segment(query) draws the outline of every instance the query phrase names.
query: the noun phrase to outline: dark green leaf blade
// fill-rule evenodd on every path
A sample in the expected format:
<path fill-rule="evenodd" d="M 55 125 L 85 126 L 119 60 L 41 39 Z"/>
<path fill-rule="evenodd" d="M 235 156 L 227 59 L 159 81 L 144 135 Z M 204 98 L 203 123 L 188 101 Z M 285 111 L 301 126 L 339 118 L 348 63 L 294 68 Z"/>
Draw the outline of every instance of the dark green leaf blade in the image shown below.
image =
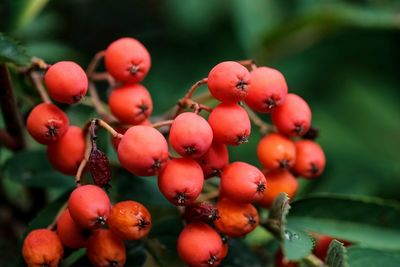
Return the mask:
<path fill-rule="evenodd" d="M 18 65 L 25 65 L 29 64 L 29 58 L 24 48 L 19 44 L 10 38 L 6 36 L 2 33 L 0 31 L 0 63 L 12 63 Z"/>
<path fill-rule="evenodd" d="M 289 227 L 296 227 L 303 230 L 326 234 L 334 237 L 369 246 L 374 248 L 391 249 L 400 249 L 400 203 L 385 201 L 381 199 L 363 197 L 359 196 L 342 196 L 327 194 L 322 194 L 305 198 L 292 203 L 292 209 L 288 219 L 288 223 Z"/>
<path fill-rule="evenodd" d="M 358 246 L 352 246 L 348 248 L 348 259 L 350 267 L 374 267 L 378 266 L 385 267 L 396 267 L 400 266 L 400 252 L 396 251 L 384 250 L 380 250 Z"/>

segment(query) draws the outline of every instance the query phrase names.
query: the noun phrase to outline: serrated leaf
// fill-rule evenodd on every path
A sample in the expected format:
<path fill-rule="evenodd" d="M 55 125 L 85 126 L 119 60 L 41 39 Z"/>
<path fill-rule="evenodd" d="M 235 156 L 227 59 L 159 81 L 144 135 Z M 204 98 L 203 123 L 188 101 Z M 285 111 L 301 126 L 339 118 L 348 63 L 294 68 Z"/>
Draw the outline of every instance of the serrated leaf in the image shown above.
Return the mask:
<path fill-rule="evenodd" d="M 289 211 L 290 207 L 289 203 L 289 199 L 286 193 L 280 193 L 274 200 L 270 209 L 270 211 L 268 219 L 266 224 L 268 229 L 276 236 L 283 240 L 284 239 L 285 229 L 286 217 Z"/>
<path fill-rule="evenodd" d="M 13 181 L 29 186 L 49 188 L 63 188 L 67 189 L 75 187 L 73 177 L 64 175 L 54 170 L 48 160 L 45 151 L 41 150 L 34 151 L 24 151 L 14 154 L 14 156 L 6 161 L 2 170 L 4 177 Z"/>
<path fill-rule="evenodd" d="M 337 240 L 332 240 L 332 241 L 329 246 L 326 259 L 326 263 L 331 267 L 349 267 L 349 265 L 347 261 L 347 250 L 342 243 Z"/>
<path fill-rule="evenodd" d="M 348 248 L 348 260 L 350 267 L 374 267 L 378 266 L 385 267 L 396 267 L 400 266 L 400 251 L 380 250 L 370 248 L 366 248 L 359 246 L 352 246 Z"/>
<path fill-rule="evenodd" d="M 369 246 L 373 248 L 390 249 L 400 249 L 400 204 L 396 202 L 389 202 L 381 199 L 356 196 L 343 196 L 324 194 L 309 197 L 293 202 L 291 212 L 288 218 L 288 226 L 308 231 L 321 233 L 352 242 Z"/>
<path fill-rule="evenodd" d="M 6 36 L 2 33 L 0 31 L 0 63 L 12 63 L 18 65 L 25 65 L 29 64 L 30 59 L 26 53 L 26 50 L 19 44 L 17 42 Z"/>
<path fill-rule="evenodd" d="M 287 227 L 284 233 L 284 237 L 282 245 L 284 254 L 287 259 L 291 261 L 294 261 L 302 259 L 307 256 L 311 253 L 314 247 L 314 242 L 312 238 L 305 232 L 301 230 Z"/>
<path fill-rule="evenodd" d="M 286 227 L 286 217 L 290 209 L 289 199 L 286 193 L 280 193 L 275 199 L 270 210 L 269 217 L 266 224 L 267 229 L 271 231 L 276 237 L 281 240 L 281 244 L 285 257 L 289 260 L 299 260 L 309 255 L 314 247 L 314 242 L 312 238 L 305 232 L 299 229 Z"/>

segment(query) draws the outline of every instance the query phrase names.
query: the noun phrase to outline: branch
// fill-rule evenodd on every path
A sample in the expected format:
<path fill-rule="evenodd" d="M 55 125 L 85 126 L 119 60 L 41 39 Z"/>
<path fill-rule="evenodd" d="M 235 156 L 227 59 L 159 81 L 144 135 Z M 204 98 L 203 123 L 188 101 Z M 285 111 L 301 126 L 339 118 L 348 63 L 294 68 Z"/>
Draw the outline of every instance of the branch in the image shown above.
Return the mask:
<path fill-rule="evenodd" d="M 6 129 L 10 137 L 14 138 L 15 144 L 14 149 L 17 150 L 25 148 L 25 142 L 23 132 L 23 125 L 18 109 L 15 96 L 13 90 L 12 83 L 8 69 L 6 65 L 0 63 L 0 101 L 1 111 L 2 111 Z"/>
<path fill-rule="evenodd" d="M 44 103 L 52 103 L 51 99 L 50 99 L 44 86 L 43 86 L 41 74 L 35 71 L 31 71 L 29 74 L 30 77 L 32 82 L 33 83 L 41 98 Z"/>
<path fill-rule="evenodd" d="M 257 65 L 255 64 L 255 60 L 249 59 L 247 60 L 241 60 L 237 61 L 237 62 L 245 67 L 250 71 L 251 71 L 257 68 Z"/>
<path fill-rule="evenodd" d="M 244 107 L 248 114 L 251 121 L 258 127 L 261 134 L 264 135 L 265 135 L 269 133 L 275 132 L 275 127 L 265 122 L 252 110 L 247 106 L 244 106 Z"/>

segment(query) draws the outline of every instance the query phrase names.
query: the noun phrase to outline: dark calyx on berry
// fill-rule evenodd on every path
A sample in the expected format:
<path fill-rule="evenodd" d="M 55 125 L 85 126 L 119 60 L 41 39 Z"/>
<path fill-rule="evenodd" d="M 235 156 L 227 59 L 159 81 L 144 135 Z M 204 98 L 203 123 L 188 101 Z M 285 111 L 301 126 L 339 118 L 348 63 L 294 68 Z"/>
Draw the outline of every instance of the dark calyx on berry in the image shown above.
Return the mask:
<path fill-rule="evenodd" d="M 251 215 L 248 214 L 244 216 L 247 218 L 248 222 L 249 225 L 253 225 L 257 222 L 256 221 L 252 215 Z"/>
<path fill-rule="evenodd" d="M 129 68 L 129 72 L 133 75 L 137 74 L 138 73 L 140 69 L 139 65 L 133 65 Z"/>
<path fill-rule="evenodd" d="M 310 127 L 310 129 L 301 137 L 304 139 L 314 140 L 319 137 L 319 129 L 315 127 Z"/>
<path fill-rule="evenodd" d="M 111 262 L 110 260 L 108 267 L 118 267 L 119 265 L 118 261 L 116 261 L 112 260 Z"/>
<path fill-rule="evenodd" d="M 106 218 L 105 218 L 101 216 L 99 216 L 98 218 L 97 216 L 96 223 L 98 225 L 105 226 L 106 224 Z"/>
<path fill-rule="evenodd" d="M 146 228 L 150 225 L 150 221 L 148 221 L 143 218 L 139 218 L 138 221 L 139 222 L 135 225 L 138 226 L 139 229 L 142 230 Z"/>
<path fill-rule="evenodd" d="M 216 168 L 212 169 L 211 176 L 221 177 L 221 173 L 222 173 L 220 169 L 214 169 Z"/>
<path fill-rule="evenodd" d="M 197 151 L 195 147 L 193 146 L 188 146 L 184 148 L 186 154 L 188 155 L 192 155 L 196 153 Z"/>
<path fill-rule="evenodd" d="M 248 136 L 246 135 L 239 135 L 241 136 L 237 136 L 237 142 L 236 140 L 237 144 L 240 144 L 238 145 L 246 143 L 248 142 Z"/>
<path fill-rule="evenodd" d="M 141 104 L 136 107 L 138 107 L 140 111 L 139 110 L 139 114 L 145 114 L 149 108 L 146 104 Z"/>
<path fill-rule="evenodd" d="M 265 101 L 265 105 L 266 104 L 268 109 L 271 109 L 277 106 L 275 105 L 277 104 L 275 99 L 271 97 L 269 98 Z"/>
<path fill-rule="evenodd" d="M 303 125 L 297 124 L 296 124 L 293 130 L 297 135 L 301 135 L 304 131 L 304 129 Z"/>
<path fill-rule="evenodd" d="M 155 171 L 156 172 L 161 168 L 162 162 L 160 159 L 154 159 L 154 162 L 152 166 L 151 165 L 151 170 Z"/>
<path fill-rule="evenodd" d="M 283 160 L 279 160 L 279 167 L 282 169 L 288 169 L 289 167 L 289 161 L 286 159 L 281 159 Z"/>
<path fill-rule="evenodd" d="M 309 170 L 312 175 L 317 175 L 319 172 L 320 171 L 317 165 L 313 163 L 311 163 L 311 167 L 310 170 Z"/>
<path fill-rule="evenodd" d="M 53 125 L 48 125 L 46 126 L 48 130 L 46 131 L 45 136 L 50 138 L 58 136 L 58 130 L 59 130 L 57 126 Z"/>
<path fill-rule="evenodd" d="M 76 103 L 80 101 L 83 97 L 83 95 L 81 94 L 77 95 L 76 95 L 72 97 L 73 103 Z"/>
<path fill-rule="evenodd" d="M 257 192 L 264 192 L 266 188 L 265 183 L 261 182 L 257 185 Z"/>
<path fill-rule="evenodd" d="M 215 264 L 218 260 L 217 256 L 213 255 L 211 255 L 207 262 L 208 265 L 210 266 L 214 266 Z"/>
<path fill-rule="evenodd" d="M 187 199 L 186 195 L 183 191 L 183 193 L 179 192 L 179 194 L 178 192 L 174 198 L 176 202 L 176 203 L 181 204 L 185 204 L 185 203 Z"/>
<path fill-rule="evenodd" d="M 245 81 L 241 80 L 240 79 L 236 85 L 236 89 L 237 88 L 241 90 L 247 90 L 248 85 Z"/>

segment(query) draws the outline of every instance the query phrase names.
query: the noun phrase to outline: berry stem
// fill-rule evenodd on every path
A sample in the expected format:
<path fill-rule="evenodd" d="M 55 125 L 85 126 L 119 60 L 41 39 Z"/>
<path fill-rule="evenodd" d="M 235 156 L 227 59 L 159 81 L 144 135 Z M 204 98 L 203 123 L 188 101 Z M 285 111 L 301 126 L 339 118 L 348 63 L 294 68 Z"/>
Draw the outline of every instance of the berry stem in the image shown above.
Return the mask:
<path fill-rule="evenodd" d="M 93 81 L 107 81 L 110 86 L 113 87 L 114 87 L 116 83 L 114 79 L 109 73 L 105 72 L 97 73 L 99 72 L 93 72 L 90 78 Z"/>
<path fill-rule="evenodd" d="M 85 150 L 84 157 L 81 162 L 78 168 L 75 178 L 75 183 L 78 188 L 81 184 L 81 179 L 82 175 L 90 156 L 90 154 L 93 148 L 93 136 L 91 135 L 94 131 L 93 127 L 95 127 L 95 123 L 93 119 L 91 122 L 87 124 L 85 128 L 86 138 Z"/>
<path fill-rule="evenodd" d="M 275 132 L 275 127 L 263 121 L 255 112 L 245 105 L 244 106 L 244 107 L 248 114 L 251 121 L 258 127 L 261 134 L 261 135 L 265 135 L 269 133 Z"/>
<path fill-rule="evenodd" d="M 237 62 L 245 67 L 251 71 L 257 68 L 257 64 L 256 66 L 255 61 L 256 60 L 250 59 L 246 60 L 241 60 L 237 61 Z"/>
<path fill-rule="evenodd" d="M 106 130 L 111 134 L 113 138 L 117 138 L 121 139 L 123 136 L 123 135 L 119 133 L 111 126 L 106 122 L 104 120 L 98 119 L 94 119 L 95 123 L 99 126 L 100 126 Z"/>
<path fill-rule="evenodd" d="M 165 121 L 160 121 L 155 123 L 150 126 L 154 128 L 159 128 L 164 126 L 171 125 L 173 122 L 173 120 L 163 120 Z"/>
<path fill-rule="evenodd" d="M 202 85 L 207 83 L 208 82 L 208 78 L 204 78 L 194 83 L 191 87 L 187 92 L 184 97 L 179 100 L 175 111 L 173 114 L 173 118 L 174 118 L 184 109 L 190 107 L 188 108 L 194 109 L 195 113 L 199 113 L 202 110 L 211 111 L 211 108 L 208 107 L 202 104 L 197 103 L 196 101 L 192 100 L 193 95 L 198 88 Z"/>
<path fill-rule="evenodd" d="M 194 84 L 193 84 L 184 97 L 184 98 L 188 98 L 191 99 L 196 90 L 200 87 L 202 86 L 200 85 L 206 84 L 208 82 L 208 78 L 204 78 L 198 81 Z"/>
<path fill-rule="evenodd" d="M 313 254 L 311 254 L 302 260 L 307 263 L 307 265 L 315 267 L 328 267 L 328 265 L 327 265 L 322 261 L 315 255 Z"/>
<path fill-rule="evenodd" d="M 89 93 L 91 97 L 90 99 L 93 106 L 98 114 L 105 120 L 110 123 L 118 121 L 112 115 L 108 113 L 106 109 L 104 108 L 105 104 L 101 101 L 98 95 L 96 86 L 95 85 L 92 81 L 89 81 L 89 85 L 88 87 Z"/>
<path fill-rule="evenodd" d="M 216 198 L 219 196 L 219 190 L 214 190 L 216 191 L 212 191 L 208 193 L 202 194 L 198 197 L 197 201 L 200 202 L 208 201 Z"/>
<path fill-rule="evenodd" d="M 49 97 L 45 88 L 43 85 L 42 80 L 42 75 L 36 71 L 31 71 L 29 74 L 30 77 L 32 82 L 33 83 L 41 98 L 44 103 L 52 103 L 50 97 Z"/>
<path fill-rule="evenodd" d="M 99 66 L 100 62 L 103 58 L 105 54 L 105 50 L 103 50 L 98 52 L 94 55 L 94 56 L 89 64 L 87 70 L 86 68 L 86 73 L 89 79 L 91 79 L 97 67 Z"/>
<path fill-rule="evenodd" d="M 59 210 L 53 220 L 48 226 L 47 229 L 51 230 L 55 229 L 57 222 L 60 217 L 68 206 L 68 201 L 64 203 Z"/>

